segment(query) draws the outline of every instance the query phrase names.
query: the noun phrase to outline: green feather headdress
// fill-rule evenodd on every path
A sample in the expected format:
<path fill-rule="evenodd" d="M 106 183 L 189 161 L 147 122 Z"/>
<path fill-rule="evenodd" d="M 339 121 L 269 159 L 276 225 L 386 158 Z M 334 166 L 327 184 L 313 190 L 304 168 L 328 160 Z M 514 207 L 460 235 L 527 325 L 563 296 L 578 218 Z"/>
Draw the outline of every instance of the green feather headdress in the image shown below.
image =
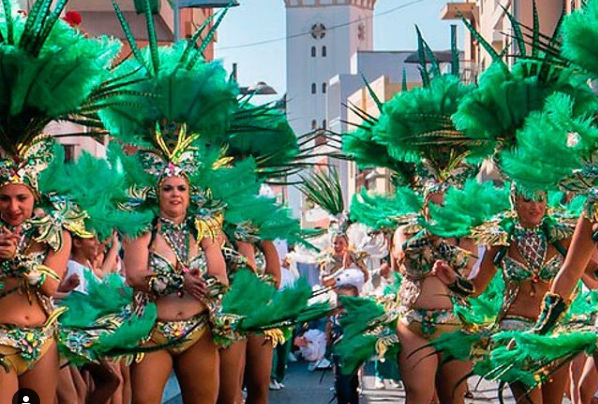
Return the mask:
<path fill-rule="evenodd" d="M 537 6 L 533 3 L 533 27 L 528 27 L 519 22 L 506 9 L 505 12 L 511 23 L 517 52 L 510 56 L 516 60 L 512 67 L 504 61 L 504 53 L 499 54 L 492 47 L 468 22 L 463 21 L 473 35 L 493 58 L 493 64 L 482 74 L 478 88 L 465 98 L 453 117 L 456 127 L 468 136 L 480 142 L 474 153 L 481 157 L 493 156 L 502 174 L 512 177 L 520 186 L 546 190 L 554 185 L 557 178 L 572 169 L 572 150 L 566 150 L 568 134 L 589 129 L 590 116 L 597 111 L 598 105 L 596 98 L 587 83 L 588 76 L 570 63 L 561 51 L 561 27 L 564 17 L 564 10 L 551 36 L 541 34 Z M 548 156 L 561 162 L 553 164 L 554 170 L 548 168 Z M 549 155 L 541 155 L 548 150 L 552 150 Z"/>
<path fill-rule="evenodd" d="M 170 46 L 158 46 L 149 0 L 145 0 L 145 12 L 149 42 L 149 46 L 143 50 L 138 48 L 123 14 L 114 0 L 113 4 L 132 51 L 133 57 L 119 65 L 115 73 L 130 78 L 130 84 L 120 97 L 121 103 L 108 106 L 99 112 L 101 120 L 112 135 L 122 142 L 141 148 L 141 160 L 146 171 L 160 180 L 166 176 L 178 175 L 192 178 L 201 165 L 200 142 L 220 143 L 229 127 L 233 113 L 237 107 L 237 87 L 219 63 L 204 61 L 203 53 L 222 17 L 224 12 L 208 33 L 201 46 L 197 46 L 197 41 L 209 22 L 205 24 L 189 39 Z"/>
<path fill-rule="evenodd" d="M 108 67 L 120 48 L 116 41 L 103 38 L 89 38 L 59 18 L 68 0 L 59 0 L 52 10 L 52 0 L 37 0 L 26 17 L 16 11 L 16 2 L 12 0 L 2 0 L 2 22 L 0 26 L 0 51 L 3 79 L 0 84 L 0 147 L 6 156 L 0 164 L 0 184 L 21 182 L 36 191 L 38 174 L 45 169 L 52 158 L 53 147 L 50 140 L 40 136 L 45 127 L 53 120 L 75 120 L 79 114 L 97 110 L 98 105 L 114 94 L 114 88 L 108 90 L 102 86 L 109 73 Z"/>
<path fill-rule="evenodd" d="M 434 54 L 418 30 L 418 50 L 423 87 L 408 90 L 404 81 L 403 90 L 398 93 L 388 102 L 382 103 L 368 86 L 370 96 L 375 100 L 381 115 L 378 119 L 354 106 L 348 107 L 362 119 L 356 131 L 345 136 L 343 140 L 343 150 L 362 167 L 385 167 L 395 171 L 402 184 L 413 184 L 417 182 L 420 187 L 431 180 L 439 184 L 454 180 L 454 170 L 459 170 L 469 152 L 471 144 L 476 142 L 455 129 L 451 117 L 456 111 L 461 100 L 472 91 L 472 87 L 462 84 L 459 79 L 459 56 L 454 38 L 452 43 L 453 59 L 450 74 L 442 74 L 439 64 Z"/>
<path fill-rule="evenodd" d="M 333 167 L 326 171 L 314 172 L 311 176 L 301 176 L 302 182 L 296 186 L 305 196 L 307 200 L 320 207 L 328 213 L 331 221 L 328 233 L 341 235 L 345 234 L 350 224 L 348 216 L 348 212 L 346 212 L 338 173 Z"/>

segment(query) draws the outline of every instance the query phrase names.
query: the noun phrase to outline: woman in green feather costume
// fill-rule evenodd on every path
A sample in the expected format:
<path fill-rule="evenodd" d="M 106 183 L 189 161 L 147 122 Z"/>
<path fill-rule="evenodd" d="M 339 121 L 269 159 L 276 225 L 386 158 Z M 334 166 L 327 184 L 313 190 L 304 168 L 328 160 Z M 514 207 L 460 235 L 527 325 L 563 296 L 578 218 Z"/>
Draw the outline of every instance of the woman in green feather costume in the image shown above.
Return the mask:
<path fill-rule="evenodd" d="M 349 137 L 342 150 L 356 158 L 360 167 L 383 166 L 396 170 L 403 184 L 410 184 L 414 188 L 398 187 L 395 199 L 383 200 L 363 193 L 355 199 L 351 211 L 351 216 L 376 227 L 390 227 L 395 230 L 391 251 L 393 266 L 402 273 L 403 277 L 395 305 L 377 309 L 381 315 L 372 320 L 373 311 L 364 318 L 366 325 L 357 326 L 353 332 L 350 322 L 348 335 L 360 335 L 369 330 L 368 325 L 378 326 L 380 321 L 394 321 L 400 345 L 398 360 L 406 390 L 407 403 L 430 403 L 437 392 L 442 403 L 463 403 L 465 390 L 458 382 L 469 372 L 466 362 L 454 362 L 444 367 L 439 366 L 440 358 L 428 345 L 431 339 L 448 331 L 460 328 L 463 324 L 453 312 L 452 294 L 434 274 L 437 263 L 443 261 L 465 276 L 469 273 L 475 259 L 473 244 L 459 236 L 447 235 L 428 225 L 432 206 L 441 205 L 448 186 L 461 184 L 475 171 L 465 161 L 471 147 L 466 136 L 456 128 L 451 119 L 462 101 L 474 89 L 458 81 L 458 56 L 452 63 L 453 74 L 442 75 L 432 52 L 420 36 L 420 60 L 424 87 L 398 93 L 386 104 L 378 103 L 381 113 L 378 120 L 367 116 L 356 135 L 369 141 L 367 151 Z M 376 340 L 370 333 L 355 339 L 363 344 L 351 345 L 364 347 Z M 396 354 L 396 343 L 387 338 L 394 334 L 382 335 L 380 346 L 395 347 L 391 350 Z M 348 320 L 352 317 L 352 305 L 348 305 Z M 368 151 L 374 149 L 382 150 L 377 156 Z M 355 311 L 355 319 L 361 316 Z"/>
<path fill-rule="evenodd" d="M 138 49 L 119 8 L 114 4 L 132 49 L 134 57 L 120 64 L 115 72 L 130 77 L 129 85 L 121 96 L 121 104 L 110 105 L 98 114 L 112 136 L 124 143 L 136 146 L 139 152 L 129 157 L 113 147 L 112 159 L 122 165 L 128 176 L 131 201 L 123 207 L 151 214 L 145 226 L 138 234 L 130 233 L 124 243 L 124 262 L 128 283 L 135 289 L 136 309 L 139 314 L 149 309 L 148 302 L 157 305 L 157 319 L 143 347 L 149 350 L 142 359 L 131 366 L 132 400 L 134 404 L 160 403 L 167 380 L 172 370 L 176 370 L 185 403 L 215 403 L 218 392 L 218 349 L 212 337 L 210 319 L 217 309 L 216 299 L 221 293 L 219 285 L 227 285 L 224 259 L 216 239 L 221 221 L 222 206 L 213 205 L 205 189 L 206 174 L 222 163 L 218 149 L 208 152 L 204 142 L 217 142 L 224 134 L 237 104 L 235 85 L 227 79 L 224 69 L 217 63 L 206 63 L 192 39 L 167 47 L 158 47 L 153 26 L 153 17 L 146 0 L 146 13 L 150 43 L 145 50 Z M 131 105 L 137 105 L 136 114 L 131 114 Z"/>
<path fill-rule="evenodd" d="M 142 51 L 131 42 L 134 58 L 121 63 L 116 72 L 132 78 L 128 91 L 122 92 L 121 105 L 109 106 L 98 113 L 102 121 L 115 138 L 140 149 L 131 157 L 114 146 L 111 151 L 113 161 L 121 165 L 128 175 L 129 200 L 123 207 L 152 214 L 146 228 L 131 237 L 125 244 L 125 263 L 128 280 L 143 301 L 151 300 L 157 304 L 158 319 L 145 346 L 149 347 L 165 345 L 165 349 L 146 353 L 144 359 L 132 366 L 133 403 L 158 403 L 171 368 L 177 369 L 185 403 L 224 401 L 231 402 L 237 398 L 239 367 L 230 368 L 233 381 L 226 396 L 218 398 L 218 345 L 227 346 L 247 333 L 273 329 L 306 316 L 326 313 L 327 308 L 305 309 L 311 292 L 303 284 L 279 294 L 274 287 L 255 289 L 262 294 L 242 297 L 259 278 L 252 276 L 236 277 L 231 290 L 223 295 L 222 286 L 228 282 L 221 250 L 220 228 L 231 229 L 229 240 L 259 242 L 279 237 L 291 239 L 299 237 L 299 227 L 274 200 L 257 195 L 263 177 L 280 174 L 285 161 L 295 156 L 293 149 L 296 141 L 282 115 L 267 108 L 253 106 L 237 99 L 237 84 L 227 78 L 219 63 L 206 63 L 202 56 L 203 46 L 195 46 L 203 27 L 192 38 L 169 47 L 157 47 L 149 5 L 146 10 L 150 46 Z M 284 148 L 272 150 L 272 145 L 262 140 L 272 135 Z M 132 115 L 127 105 L 138 105 L 143 113 Z M 222 18 L 222 13 L 203 42 L 208 41 Z M 265 402 L 262 391 L 248 401 Z M 122 15 L 115 5 L 128 37 L 130 33 Z M 251 250 L 246 261 L 253 261 Z M 238 306 L 237 298 L 247 303 Z M 267 242 L 264 248 L 273 250 Z"/>
<path fill-rule="evenodd" d="M 98 97 L 110 101 L 111 92 L 102 85 L 109 75 L 109 67 L 119 48 L 117 43 L 105 38 L 91 39 L 59 18 L 67 1 L 58 1 L 53 8 L 50 0 L 35 1 L 26 17 L 17 12 L 17 2 L 6 0 L 2 3 L 0 31 L 0 52 L 5 79 L 0 86 L 0 144 L 3 154 L 0 164 L 0 265 L 0 313 L 0 365 L 4 368 L 0 375 L 0 402 L 10 402 L 18 389 L 27 388 L 35 390 L 43 402 L 55 402 L 59 363 L 56 339 L 58 330 L 56 321 L 63 310 L 54 308 L 51 301 L 65 272 L 71 245 L 71 233 L 81 237 L 92 237 L 85 229 L 85 215 L 64 192 L 51 194 L 46 187 L 48 178 L 43 176 L 56 154 L 55 143 L 41 132 L 52 120 L 77 120 L 79 114 L 97 111 Z"/>
<path fill-rule="evenodd" d="M 531 358 L 546 366 L 536 366 L 527 381 L 532 386 L 543 382 L 552 377 L 552 361 L 563 364 L 581 352 L 595 354 L 595 328 L 580 333 L 562 328 L 562 320 L 570 305 L 578 281 L 585 274 L 595 276 L 596 263 L 592 262 L 595 250 L 597 217 L 596 212 L 596 173 L 595 154 L 597 147 L 597 128 L 595 122 L 595 108 L 587 107 L 580 111 L 576 110 L 575 100 L 569 96 L 551 99 L 553 106 L 544 110 L 528 122 L 525 129 L 518 134 L 523 140 L 518 148 L 513 151 L 511 161 L 521 160 L 510 165 L 511 175 L 531 190 L 544 189 L 547 183 L 559 185 L 565 189 L 587 195 L 586 205 L 577 223 L 567 257 L 543 299 L 542 309 L 532 333 L 509 335 L 505 338 L 514 338 L 517 348 L 507 353 L 507 360 Z M 562 28 L 562 42 L 559 62 L 564 63 L 592 80 L 597 77 L 596 63 L 598 52 L 595 41 L 598 36 L 598 2 L 594 0 L 587 2 L 583 7 L 565 18 Z M 521 161 L 532 162 L 531 169 L 526 170 Z"/>
<path fill-rule="evenodd" d="M 472 235 L 486 249 L 479 271 L 474 278 L 468 280 L 458 276 L 449 268 L 443 265 L 436 268 L 437 276 L 451 287 L 465 286 L 466 295 L 479 296 L 499 271 L 505 282 L 505 288 L 499 310 L 492 321 L 496 326 L 490 328 L 486 340 L 498 331 L 530 330 L 541 309 L 542 297 L 549 288 L 558 270 L 564 261 L 573 231 L 572 220 L 547 211 L 547 193 L 540 193 L 530 199 L 520 192 L 513 190 L 513 211 L 497 216 L 481 226 L 472 229 Z M 567 378 L 566 369 L 561 369 L 539 389 L 529 392 L 526 387 L 515 382 L 511 384 L 514 395 L 522 403 L 529 400 L 535 403 L 559 403 L 564 391 Z M 497 374 L 492 367 L 491 358 L 482 356 L 476 364 L 475 372 L 489 371 L 490 374 Z M 496 350 L 505 343 L 503 339 L 501 343 L 494 343 L 491 349 Z M 507 373 L 501 375 L 501 380 L 507 380 Z M 464 203 L 466 197 L 456 203 Z"/>

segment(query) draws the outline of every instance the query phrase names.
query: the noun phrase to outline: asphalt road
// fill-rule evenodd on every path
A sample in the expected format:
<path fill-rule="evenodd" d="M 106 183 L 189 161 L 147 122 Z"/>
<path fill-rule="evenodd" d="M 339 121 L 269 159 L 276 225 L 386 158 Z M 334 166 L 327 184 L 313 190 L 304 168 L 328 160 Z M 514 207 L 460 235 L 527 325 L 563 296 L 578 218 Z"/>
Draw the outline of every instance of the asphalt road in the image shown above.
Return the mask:
<path fill-rule="evenodd" d="M 271 391 L 270 398 L 270 404 L 320 404 L 337 403 L 333 398 L 333 393 L 331 389 L 333 385 L 333 375 L 331 370 L 310 372 L 307 368 L 307 362 L 290 363 L 285 381 L 285 388 L 278 391 Z M 374 378 L 369 366 L 364 373 L 362 383 L 363 389 L 360 400 L 360 404 L 403 404 L 405 400 L 405 393 L 402 387 L 396 388 L 386 385 L 385 389 L 380 390 L 374 389 Z M 471 380 L 469 385 L 474 395 L 474 399 L 468 399 L 467 404 L 498 403 L 496 384 L 483 381 L 479 384 L 477 380 Z M 182 404 L 175 381 L 171 380 L 165 399 L 164 404 Z M 508 391 L 505 391 L 505 404 L 515 404 L 515 400 L 511 396 Z M 568 404 L 569 400 L 564 400 L 562 404 Z"/>

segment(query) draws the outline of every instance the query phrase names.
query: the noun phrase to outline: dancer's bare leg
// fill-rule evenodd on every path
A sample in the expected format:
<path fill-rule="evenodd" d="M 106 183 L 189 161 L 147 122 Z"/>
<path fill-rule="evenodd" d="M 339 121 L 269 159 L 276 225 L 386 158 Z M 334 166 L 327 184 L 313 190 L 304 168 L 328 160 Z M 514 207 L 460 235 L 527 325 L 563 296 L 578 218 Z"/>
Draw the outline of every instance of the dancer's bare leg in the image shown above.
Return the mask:
<path fill-rule="evenodd" d="M 164 390 L 173 367 L 173 361 L 171 355 L 165 350 L 145 354 L 142 362 L 131 364 L 132 404 L 161 404 Z"/>
<path fill-rule="evenodd" d="M 564 366 L 555 372 L 550 378 L 550 380 L 542 385 L 542 404 L 561 404 L 563 401 L 565 391 L 567 386 L 568 376 L 568 367 Z"/>
<path fill-rule="evenodd" d="M 597 360 L 595 356 L 590 356 L 586 361 L 579 384 L 579 392 L 580 404 L 592 404 L 595 394 L 598 389 L 598 371 L 596 367 Z"/>
<path fill-rule="evenodd" d="M 56 345 L 53 341 L 52 345 L 44 355 L 40 358 L 32 369 L 24 373 L 19 379 L 19 389 L 28 388 L 34 390 L 38 395 L 40 399 L 40 403 L 54 403 L 56 396 L 58 382 L 59 366 L 59 353 Z"/>
<path fill-rule="evenodd" d="M 273 351 L 273 347 L 271 342 L 263 336 L 252 335 L 248 337 L 246 356 L 245 373 L 245 384 L 247 388 L 247 397 L 246 404 L 267 404 L 269 400 L 269 387 L 272 363 Z"/>
<path fill-rule="evenodd" d="M 218 396 L 219 384 L 219 362 L 218 349 L 214 343 L 210 332 L 208 331 L 203 335 L 199 341 L 183 353 L 174 358 L 174 367 L 181 389 L 184 404 L 215 404 Z"/>
<path fill-rule="evenodd" d="M 71 366 L 66 365 L 60 369 L 58 377 L 57 398 L 57 402 L 60 404 L 75 404 L 79 403 L 79 399 L 77 391 L 71 370 Z"/>
<path fill-rule="evenodd" d="M 406 404 L 430 404 L 434 398 L 435 392 L 435 377 L 439 362 L 438 355 L 434 355 L 433 348 L 420 349 L 430 342 L 418 334 L 412 331 L 404 324 L 400 323 L 397 328 L 399 337 L 401 344 L 401 351 L 399 355 L 399 365 L 406 393 Z"/>
<path fill-rule="evenodd" d="M 242 387 L 242 375 L 244 358 L 246 350 L 247 340 L 236 342 L 227 348 L 219 350 L 220 360 L 220 384 L 217 404 L 236 404 Z"/>
<path fill-rule="evenodd" d="M 470 362 L 452 361 L 447 363 L 440 369 L 439 376 L 436 381 L 437 383 L 437 390 L 440 402 L 444 404 L 463 404 L 465 401 L 465 395 L 467 391 L 467 381 L 464 379 L 471 370 L 471 366 Z"/>
<path fill-rule="evenodd" d="M 11 369 L 7 372 L 3 369 L 0 369 L 0 403 L 11 403 L 12 398 L 19 388 L 19 381 L 17 375 L 15 371 Z"/>

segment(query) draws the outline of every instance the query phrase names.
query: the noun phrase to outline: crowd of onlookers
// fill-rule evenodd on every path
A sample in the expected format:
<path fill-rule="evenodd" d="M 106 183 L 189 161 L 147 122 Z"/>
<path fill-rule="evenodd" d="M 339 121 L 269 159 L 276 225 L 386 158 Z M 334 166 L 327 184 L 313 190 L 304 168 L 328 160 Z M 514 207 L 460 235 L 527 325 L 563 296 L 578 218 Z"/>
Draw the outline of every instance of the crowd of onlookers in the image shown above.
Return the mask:
<path fill-rule="evenodd" d="M 290 253 L 283 262 L 282 269 L 283 287 L 288 286 L 302 276 L 316 290 L 327 288 L 327 293 L 318 295 L 318 299 L 328 299 L 337 304 L 337 308 L 329 317 L 298 326 L 293 333 L 294 337 L 283 345 L 278 346 L 275 350 L 270 389 L 277 390 L 284 388 L 285 369 L 288 361 L 296 361 L 300 358 L 307 362 L 308 371 L 325 370 L 332 370 L 335 376 L 334 391 L 337 402 L 351 404 L 359 402 L 361 372 L 347 376 L 341 372 L 339 360 L 333 353 L 334 344 L 342 338 L 342 328 L 339 323 L 344 311 L 339 303 L 338 296 L 382 295 L 387 288 L 395 282 L 395 276 L 387 261 L 368 259 L 368 271 L 362 275 L 356 269 L 357 275 L 351 273 L 347 274 L 342 273 L 345 268 L 335 271 L 331 271 L 316 263 L 293 262 Z M 398 388 L 400 381 L 397 363 L 374 361 L 374 368 L 376 373 L 375 389 Z M 347 245 L 342 245 L 336 253 L 341 256 L 348 254 Z M 353 263 L 346 265 L 352 259 L 343 257 L 344 267 L 358 267 Z"/>
<path fill-rule="evenodd" d="M 65 361 L 61 366 L 57 396 L 58 404 L 105 404 L 128 404 L 131 399 L 131 387 L 129 381 L 129 368 L 123 360 L 117 362 L 106 360 L 99 363 L 90 363 L 80 368 L 69 364 Z M 71 256 L 67 268 L 67 272 L 56 296 L 58 303 L 70 293 L 80 293 L 87 294 L 89 282 L 93 279 L 100 280 L 108 274 L 118 274 L 124 278 L 124 269 L 120 255 L 120 243 L 118 238 L 115 234 L 111 239 L 101 242 L 95 238 L 83 238 L 73 237 Z"/>

